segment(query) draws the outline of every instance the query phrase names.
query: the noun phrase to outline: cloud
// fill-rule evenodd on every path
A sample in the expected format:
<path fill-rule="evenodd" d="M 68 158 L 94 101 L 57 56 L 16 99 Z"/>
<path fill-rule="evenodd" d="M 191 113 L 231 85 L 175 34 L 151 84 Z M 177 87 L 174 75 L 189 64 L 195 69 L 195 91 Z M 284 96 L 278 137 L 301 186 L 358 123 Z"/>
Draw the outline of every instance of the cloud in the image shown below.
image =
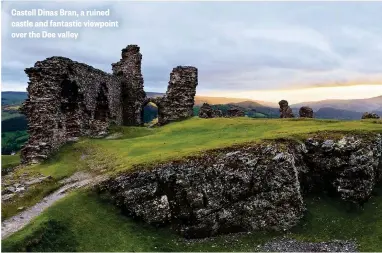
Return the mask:
<path fill-rule="evenodd" d="M 3 53 L 2 62 L 3 82 L 2 89 L 14 87 L 27 87 L 27 78 L 22 69 L 31 66 L 37 61 L 56 55 L 68 57 L 76 61 L 83 62 L 111 73 L 111 63 L 116 62 L 120 59 L 121 49 L 130 44 L 139 44 L 143 56 L 142 68 L 146 91 L 165 91 L 172 68 L 179 65 L 193 65 L 199 68 L 199 79 L 198 94 L 214 91 L 243 92 L 253 90 L 283 89 L 305 87 L 347 85 L 357 83 L 376 83 L 382 79 L 382 3 L 374 2 L 339 2 L 296 2 L 290 3 L 270 2 L 98 2 L 4 2 L 2 12 L 2 30 Z M 10 39 L 10 33 L 17 31 L 25 31 L 29 29 L 10 27 L 10 22 L 18 20 L 44 20 L 46 17 L 13 17 L 8 14 L 14 8 L 22 10 L 35 8 L 76 10 L 111 9 L 112 17 L 92 17 L 91 20 L 117 20 L 120 24 L 119 28 L 97 29 L 75 28 L 69 30 L 80 32 L 79 40 Z M 66 17 L 59 19 L 70 20 L 74 18 Z"/>

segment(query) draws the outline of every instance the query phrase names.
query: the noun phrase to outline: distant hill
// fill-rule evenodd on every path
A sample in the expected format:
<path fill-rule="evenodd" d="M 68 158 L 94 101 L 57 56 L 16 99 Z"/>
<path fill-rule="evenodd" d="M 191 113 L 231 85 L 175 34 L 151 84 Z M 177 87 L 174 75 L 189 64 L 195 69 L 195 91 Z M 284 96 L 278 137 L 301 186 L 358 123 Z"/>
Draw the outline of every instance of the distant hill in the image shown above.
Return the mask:
<path fill-rule="evenodd" d="M 18 105 L 22 103 L 26 98 L 27 100 L 27 92 L 21 92 L 7 91 L 3 91 L 5 92 L 1 92 L 2 97 L 1 100 L 1 104 L 4 105 Z"/>
<path fill-rule="evenodd" d="M 311 107 L 315 111 L 316 111 L 322 108 L 333 108 L 343 110 L 353 111 L 357 112 L 361 112 L 382 111 L 382 96 L 375 97 L 366 99 L 362 99 L 340 100 L 341 99 L 333 100 L 326 100 L 311 102 L 305 102 L 291 105 L 292 108 L 299 108 L 303 106 L 307 106 Z"/>
<path fill-rule="evenodd" d="M 314 113 L 316 118 L 327 119 L 331 119 L 350 120 L 357 120 L 361 119 L 363 113 L 361 112 L 352 111 L 339 109 L 335 108 L 325 107 L 320 109 Z"/>
<path fill-rule="evenodd" d="M 195 105 L 201 105 L 204 103 L 208 103 L 212 105 L 217 104 L 223 104 L 242 103 L 246 104 L 250 103 L 252 104 L 256 103 L 257 107 L 258 106 L 279 107 L 276 103 L 267 102 L 255 100 L 251 100 L 247 98 L 236 98 L 218 97 L 199 96 L 195 96 Z"/>

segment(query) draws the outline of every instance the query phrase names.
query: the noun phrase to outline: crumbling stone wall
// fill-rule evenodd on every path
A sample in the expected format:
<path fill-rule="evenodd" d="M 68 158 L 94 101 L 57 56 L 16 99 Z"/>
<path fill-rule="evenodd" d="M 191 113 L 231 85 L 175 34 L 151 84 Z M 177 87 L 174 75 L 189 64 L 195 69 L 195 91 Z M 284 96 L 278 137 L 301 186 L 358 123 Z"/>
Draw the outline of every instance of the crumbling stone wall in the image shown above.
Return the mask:
<path fill-rule="evenodd" d="M 106 134 L 110 124 L 133 126 L 143 125 L 143 108 L 149 101 L 143 88 L 143 79 L 141 71 L 142 56 L 138 45 L 130 45 L 122 50 L 122 58 L 119 62 L 112 64 L 113 74 L 109 74 L 82 63 L 76 62 L 64 57 L 52 57 L 42 61 L 36 62 L 35 66 L 24 70 L 29 77 L 28 98 L 20 109 L 27 116 L 29 127 L 28 131 L 30 136 L 28 141 L 21 150 L 22 163 L 34 163 L 44 160 L 66 142 L 75 140 L 81 136 L 102 136 Z M 197 68 L 188 66 L 177 66 L 171 74 L 168 89 L 164 96 L 152 100 L 158 107 L 158 124 L 162 125 L 172 121 L 187 118 L 193 115 L 194 98 L 198 82 Z"/>
<path fill-rule="evenodd" d="M 313 109 L 307 106 L 304 106 L 300 108 L 299 113 L 300 117 L 303 118 L 313 118 L 314 116 L 314 114 Z"/>
<path fill-rule="evenodd" d="M 152 98 L 146 99 L 144 106 L 149 102 L 155 103 L 158 107 L 158 124 L 163 125 L 169 123 L 169 122 L 188 118 L 193 116 L 194 99 L 196 92 L 196 88 L 198 84 L 198 73 L 197 68 L 190 66 L 179 66 L 174 68 L 170 75 L 170 79 L 168 87 L 166 94 L 162 97 Z"/>
<path fill-rule="evenodd" d="M 279 103 L 280 108 L 279 112 L 280 110 L 280 118 L 294 118 L 294 115 L 292 110 L 289 106 L 288 101 L 284 100 L 281 100 Z"/>
<path fill-rule="evenodd" d="M 363 114 L 361 119 L 378 119 L 380 118 L 379 115 L 375 114 L 377 113 L 372 113 L 366 112 Z"/>
<path fill-rule="evenodd" d="M 209 118 L 222 117 L 223 115 L 221 110 L 216 110 L 211 107 L 212 106 L 207 103 L 203 103 L 203 104 L 200 108 L 198 116 L 201 118 Z"/>
<path fill-rule="evenodd" d="M 122 79 L 91 67 L 85 64 L 79 63 L 63 57 L 52 57 L 42 61 L 36 62 L 35 66 L 24 70 L 29 77 L 28 96 L 21 109 L 28 119 L 28 131 L 30 136 L 28 141 L 21 151 L 22 163 L 34 163 L 45 159 L 63 144 L 80 136 L 96 136 L 104 134 L 111 122 L 121 124 L 122 120 L 120 96 Z"/>
<path fill-rule="evenodd" d="M 125 77 L 126 81 L 121 89 L 122 89 L 123 118 L 123 125 L 130 126 L 139 126 L 144 124 L 142 116 L 144 105 L 146 101 L 146 94 L 144 90 L 143 79 L 141 71 L 142 54 L 140 52 L 140 48 L 136 45 L 130 45 L 123 49 L 122 50 L 122 58 L 119 62 L 112 64 L 113 74 L 117 76 L 121 76 Z"/>

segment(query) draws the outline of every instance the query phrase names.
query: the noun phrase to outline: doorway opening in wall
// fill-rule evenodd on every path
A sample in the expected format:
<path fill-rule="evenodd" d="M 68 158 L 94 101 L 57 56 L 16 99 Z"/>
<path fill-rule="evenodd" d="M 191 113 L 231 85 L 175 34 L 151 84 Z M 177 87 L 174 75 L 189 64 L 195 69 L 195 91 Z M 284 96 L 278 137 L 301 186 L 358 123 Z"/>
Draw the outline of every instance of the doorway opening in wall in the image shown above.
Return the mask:
<path fill-rule="evenodd" d="M 100 120 L 106 122 L 109 117 L 110 112 L 109 109 L 108 99 L 107 97 L 108 93 L 108 89 L 105 83 L 101 83 L 100 87 L 96 100 L 95 119 L 98 120 Z"/>
<path fill-rule="evenodd" d="M 152 126 L 158 123 L 158 107 L 155 103 L 151 102 L 149 102 L 143 106 L 142 115 L 142 121 L 143 121 L 145 126 Z"/>

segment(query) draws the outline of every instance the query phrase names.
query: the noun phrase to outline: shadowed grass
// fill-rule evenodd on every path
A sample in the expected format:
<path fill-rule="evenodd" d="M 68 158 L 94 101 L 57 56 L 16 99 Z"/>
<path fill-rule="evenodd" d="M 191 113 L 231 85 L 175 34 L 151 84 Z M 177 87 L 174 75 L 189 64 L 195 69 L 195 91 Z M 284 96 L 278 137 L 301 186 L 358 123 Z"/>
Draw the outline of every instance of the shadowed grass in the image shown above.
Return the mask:
<path fill-rule="evenodd" d="M 246 234 L 231 236 L 220 236 L 212 239 L 192 241 L 186 241 L 167 228 L 156 228 L 133 220 L 121 214 L 118 208 L 109 203 L 108 199 L 103 199 L 92 193 L 81 191 L 72 194 L 56 203 L 22 230 L 2 241 L 3 251 L 19 251 L 31 246 L 42 251 L 63 251 L 62 245 L 71 245 L 71 251 L 172 251 L 252 251 L 260 250 L 257 246 L 276 236 L 286 235 L 287 237 L 310 241 L 326 241 L 336 239 L 355 239 L 359 243 L 360 251 L 382 251 L 382 198 L 381 191 L 365 205 L 364 210 L 349 212 L 338 201 L 325 197 L 320 199 L 316 198 L 306 198 L 308 213 L 298 226 L 290 232 L 283 233 L 267 232 L 254 232 Z M 61 235 L 51 238 L 45 231 L 50 230 L 47 226 L 47 221 L 52 221 L 59 225 Z"/>
<path fill-rule="evenodd" d="M 65 145 L 58 154 L 42 164 L 27 167 L 23 170 L 52 176 L 56 180 L 69 176 L 79 170 L 88 170 L 100 173 L 113 173 L 131 169 L 134 165 L 151 164 L 198 154 L 206 150 L 221 148 L 237 144 L 284 138 L 301 139 L 316 133 L 327 138 L 339 138 L 346 133 L 369 134 L 373 132 L 382 132 L 382 126 L 376 120 L 352 121 L 318 120 L 310 119 L 272 119 L 228 118 L 205 119 L 193 118 L 188 120 L 174 123 L 158 128 L 114 127 L 113 133 L 120 133 L 117 139 L 82 139 L 77 143 Z M 56 251 L 63 250 L 56 245 L 69 245 L 71 250 L 84 251 L 255 251 L 257 245 L 274 236 L 275 233 L 255 233 L 241 236 L 239 240 L 232 240 L 221 237 L 211 240 L 189 243 L 182 241 L 177 235 L 166 229 L 156 229 L 133 221 L 120 214 L 118 210 L 106 201 L 82 191 L 74 193 L 58 202 L 25 228 L 2 242 L 3 250 L 14 251 L 29 249 Z M 350 239 L 355 238 L 359 240 L 362 250 L 382 251 L 381 234 L 382 198 L 380 194 L 365 206 L 365 211 L 355 215 L 348 212 L 339 206 L 332 199 L 307 200 L 309 213 L 304 221 L 288 236 L 306 240 Z M 53 227 L 57 227 L 61 234 L 51 238 L 47 232 Z M 51 225 L 48 221 L 54 221 Z"/>

